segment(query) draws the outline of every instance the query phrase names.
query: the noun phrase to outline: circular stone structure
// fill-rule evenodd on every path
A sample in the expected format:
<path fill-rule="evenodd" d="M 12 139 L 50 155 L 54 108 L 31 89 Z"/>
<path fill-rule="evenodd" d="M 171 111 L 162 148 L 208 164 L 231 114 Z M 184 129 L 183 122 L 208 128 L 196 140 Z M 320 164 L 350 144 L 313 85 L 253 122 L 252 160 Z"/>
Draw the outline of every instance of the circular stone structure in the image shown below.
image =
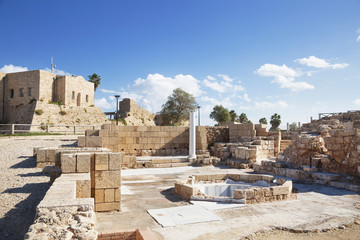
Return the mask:
<path fill-rule="evenodd" d="M 296 195 L 292 194 L 292 181 L 284 178 L 274 178 L 273 176 L 261 174 L 210 174 L 208 175 L 193 175 L 183 182 L 175 183 L 175 193 L 183 197 L 188 200 L 196 200 L 209 201 L 226 202 L 250 204 L 274 201 L 285 200 L 292 198 L 292 199 L 296 198 Z"/>

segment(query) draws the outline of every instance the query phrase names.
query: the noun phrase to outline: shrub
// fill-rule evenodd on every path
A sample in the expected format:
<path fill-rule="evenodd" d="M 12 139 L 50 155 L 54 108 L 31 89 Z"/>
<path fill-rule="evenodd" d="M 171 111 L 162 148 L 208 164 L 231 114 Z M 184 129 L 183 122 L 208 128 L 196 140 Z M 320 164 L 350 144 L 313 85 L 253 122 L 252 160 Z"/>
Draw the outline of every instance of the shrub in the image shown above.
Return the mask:
<path fill-rule="evenodd" d="M 30 100 L 29 103 L 30 104 L 36 101 L 36 99 L 34 98 Z"/>
<path fill-rule="evenodd" d="M 43 110 L 42 109 L 39 109 L 35 110 L 35 113 L 38 115 L 42 115 L 43 114 Z"/>
<path fill-rule="evenodd" d="M 62 115 L 66 115 L 67 113 L 66 112 L 62 110 L 62 111 L 59 112 L 61 116 Z"/>
<path fill-rule="evenodd" d="M 127 125 L 127 123 L 125 119 L 121 118 L 119 118 L 119 120 L 123 125 Z"/>

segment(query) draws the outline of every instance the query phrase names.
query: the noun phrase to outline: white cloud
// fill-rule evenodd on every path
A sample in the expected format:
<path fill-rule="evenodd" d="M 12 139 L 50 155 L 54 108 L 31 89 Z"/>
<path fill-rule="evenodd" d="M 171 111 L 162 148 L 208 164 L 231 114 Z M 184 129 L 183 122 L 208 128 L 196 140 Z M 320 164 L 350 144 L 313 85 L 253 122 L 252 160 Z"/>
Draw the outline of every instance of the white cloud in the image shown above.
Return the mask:
<path fill-rule="evenodd" d="M 74 75 L 63 70 L 57 69 L 55 68 L 53 72 L 53 73 L 57 75 L 62 75 L 71 76 Z M 47 68 L 43 69 L 44 71 L 51 72 L 51 69 Z"/>
<path fill-rule="evenodd" d="M 157 74 L 149 74 L 146 79 L 138 78 L 135 83 L 128 88 L 127 91 L 121 92 L 121 98 L 125 98 L 127 97 L 133 99 L 142 107 L 153 113 L 157 112 L 161 110 L 161 106 L 167 101 L 167 97 L 171 95 L 173 90 L 177 88 L 180 88 L 198 98 L 202 93 L 200 86 L 200 81 L 190 75 L 186 75 L 180 74 L 175 76 L 174 78 L 170 77 L 166 77 L 160 74 L 156 73 Z"/>
<path fill-rule="evenodd" d="M 360 42 L 360 27 L 357 31 L 357 32 L 359 35 L 357 38 L 357 42 Z"/>
<path fill-rule="evenodd" d="M 357 98 L 354 102 L 354 104 L 360 107 L 360 97 L 358 100 Z"/>
<path fill-rule="evenodd" d="M 113 90 L 103 89 L 99 89 L 100 91 L 104 93 L 115 94 L 119 94 L 121 93 Z"/>
<path fill-rule="evenodd" d="M 270 109 L 279 108 L 287 108 L 288 106 L 288 104 L 284 101 L 270 102 L 264 101 L 262 102 L 255 102 L 254 107 L 256 109 L 267 109 L 272 108 Z"/>
<path fill-rule="evenodd" d="M 94 101 L 94 105 L 97 107 L 104 109 L 109 109 L 114 110 L 114 105 L 116 104 L 110 103 L 104 98 L 100 98 L 102 99 L 95 99 Z"/>
<path fill-rule="evenodd" d="M 0 67 L 0 72 L 8 73 L 19 72 L 28 71 L 28 68 L 27 67 L 15 66 L 11 64 L 7 65 L 4 65 L 1 69 Z"/>
<path fill-rule="evenodd" d="M 347 67 L 348 65 L 347 63 L 343 63 L 331 64 L 325 60 L 314 56 L 311 56 L 307 58 L 296 59 L 295 62 L 297 62 L 297 63 L 311 67 L 320 68 L 325 68 L 338 69 L 342 69 Z"/>
<path fill-rule="evenodd" d="M 314 86 L 308 83 L 304 82 L 297 82 L 295 81 L 295 77 L 300 76 L 302 72 L 298 72 L 293 69 L 288 67 L 284 64 L 281 66 L 273 64 L 264 64 L 264 65 L 259 68 L 260 69 L 255 70 L 255 73 L 261 76 L 275 77 L 272 83 L 276 83 L 280 85 L 281 88 L 287 88 L 291 90 L 292 91 L 300 91 L 305 90 L 312 89 L 316 88 Z"/>
<path fill-rule="evenodd" d="M 221 103 L 220 101 L 214 98 L 211 98 L 207 96 L 202 96 L 200 99 L 205 102 L 209 102 L 213 104 L 214 105 L 220 105 Z"/>
<path fill-rule="evenodd" d="M 243 97 L 244 100 L 248 102 L 251 102 L 251 99 L 249 98 L 247 93 L 245 93 Z"/>
<path fill-rule="evenodd" d="M 209 75 L 206 77 L 207 79 L 212 81 L 217 80 L 215 78 Z"/>
<path fill-rule="evenodd" d="M 234 80 L 227 75 L 223 74 L 218 74 L 218 78 L 219 77 L 228 82 L 232 82 Z"/>
<path fill-rule="evenodd" d="M 218 76 L 222 78 L 222 81 L 218 81 L 214 78 L 210 76 L 211 77 L 210 79 L 208 75 L 207 78 L 208 79 L 203 80 L 203 82 L 202 83 L 207 87 L 211 89 L 220 93 L 235 93 L 240 91 L 244 91 L 244 86 L 243 88 L 240 84 L 238 85 L 230 83 L 234 80 L 227 75 L 223 74 L 218 74 Z"/>

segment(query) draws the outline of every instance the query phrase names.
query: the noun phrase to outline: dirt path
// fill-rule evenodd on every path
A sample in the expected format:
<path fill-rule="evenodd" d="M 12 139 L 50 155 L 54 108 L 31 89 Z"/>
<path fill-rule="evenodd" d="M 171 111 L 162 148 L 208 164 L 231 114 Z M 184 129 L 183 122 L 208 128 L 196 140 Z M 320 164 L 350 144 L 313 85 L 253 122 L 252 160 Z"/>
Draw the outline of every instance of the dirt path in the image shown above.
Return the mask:
<path fill-rule="evenodd" d="M 51 146 L 70 145 L 75 142 L 64 140 L 75 137 L 57 136 L 42 136 L 40 137 L 0 138 L 0 239 L 5 239 L 9 240 L 22 239 L 28 228 L 33 222 L 37 205 L 42 199 L 49 187 L 49 178 L 46 174 L 42 173 L 42 169 L 36 168 L 36 160 L 32 156 L 34 147 Z"/>

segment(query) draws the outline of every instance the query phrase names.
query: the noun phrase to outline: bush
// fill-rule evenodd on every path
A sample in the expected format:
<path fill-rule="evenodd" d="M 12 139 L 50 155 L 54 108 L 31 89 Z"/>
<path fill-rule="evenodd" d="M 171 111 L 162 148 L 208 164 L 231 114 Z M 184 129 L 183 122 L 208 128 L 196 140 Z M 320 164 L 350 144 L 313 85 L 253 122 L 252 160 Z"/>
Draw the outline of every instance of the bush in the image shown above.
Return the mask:
<path fill-rule="evenodd" d="M 62 111 L 59 112 L 61 116 L 62 115 L 66 115 L 67 113 L 66 112 L 62 110 Z"/>
<path fill-rule="evenodd" d="M 59 106 L 64 105 L 61 101 L 55 102 L 50 101 L 48 103 L 50 104 L 54 104 Z"/>
<path fill-rule="evenodd" d="M 38 115 L 42 115 L 43 114 L 43 110 L 42 109 L 39 109 L 35 110 L 35 113 Z"/>
<path fill-rule="evenodd" d="M 123 125 L 127 125 L 127 123 L 125 119 L 119 118 L 119 120 Z"/>
<path fill-rule="evenodd" d="M 37 101 L 36 100 L 35 98 L 34 98 L 30 100 L 29 103 L 30 104 Z"/>

